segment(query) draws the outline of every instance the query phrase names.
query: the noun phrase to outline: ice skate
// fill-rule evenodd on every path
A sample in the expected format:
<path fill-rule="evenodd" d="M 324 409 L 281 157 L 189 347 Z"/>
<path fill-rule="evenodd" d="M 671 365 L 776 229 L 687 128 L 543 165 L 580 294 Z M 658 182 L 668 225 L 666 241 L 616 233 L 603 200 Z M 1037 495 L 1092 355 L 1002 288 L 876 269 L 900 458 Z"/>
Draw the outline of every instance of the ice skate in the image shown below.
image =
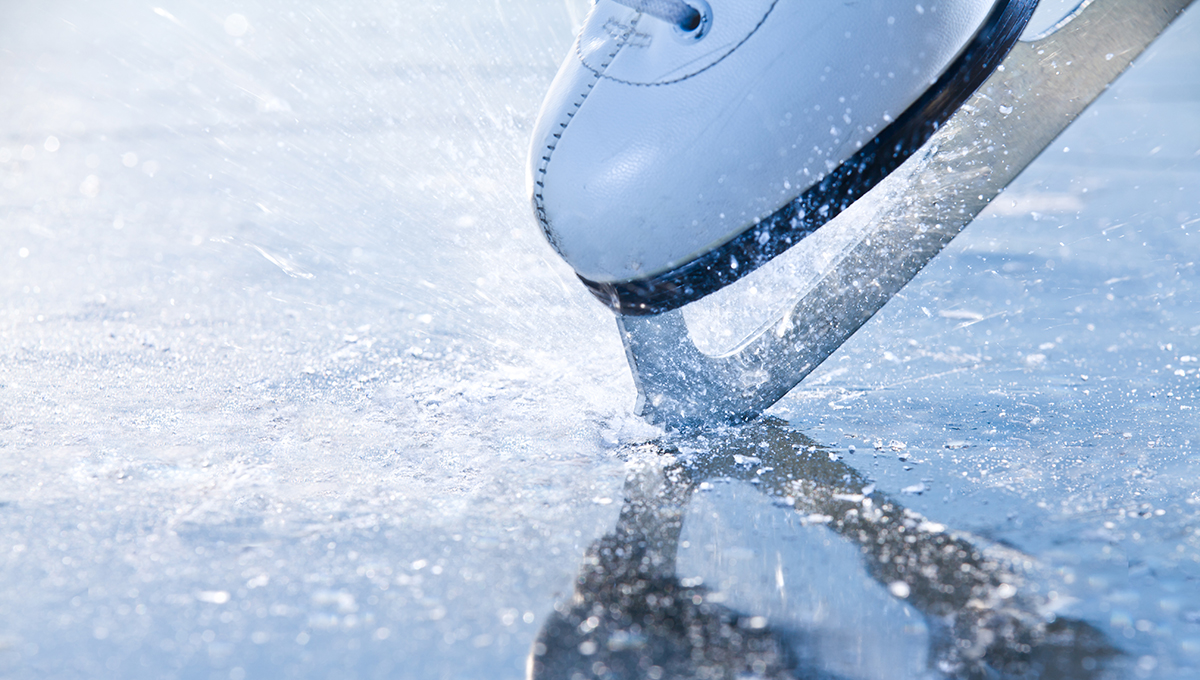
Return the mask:
<path fill-rule="evenodd" d="M 885 176 L 926 140 L 1000 63 L 1031 15 L 1035 0 L 979 0 L 926 3 L 900 8 L 882 0 L 865 3 L 793 3 L 764 0 L 688 5 L 681 0 L 602 0 L 596 4 L 548 96 L 533 140 L 530 169 L 536 215 L 548 239 L 600 299 L 621 314 L 653 314 L 679 307 L 740 278 L 816 229 Z"/>
<path fill-rule="evenodd" d="M 1190 1 L 1097 0 L 1084 3 L 1051 34 L 1033 43 L 1017 41 L 1036 3 L 1023 0 L 921 4 L 901 10 L 889 3 L 699 3 L 599 0 L 551 88 L 534 133 L 528 172 L 535 214 L 547 238 L 595 295 L 616 312 L 639 391 L 639 411 L 654 420 L 674 425 L 745 421 L 779 399 L 861 326 L 1059 134 Z M 708 357 L 693 347 L 678 309 L 737 280 L 804 239 L 886 179 L 866 229 L 792 309 L 728 356 Z"/>

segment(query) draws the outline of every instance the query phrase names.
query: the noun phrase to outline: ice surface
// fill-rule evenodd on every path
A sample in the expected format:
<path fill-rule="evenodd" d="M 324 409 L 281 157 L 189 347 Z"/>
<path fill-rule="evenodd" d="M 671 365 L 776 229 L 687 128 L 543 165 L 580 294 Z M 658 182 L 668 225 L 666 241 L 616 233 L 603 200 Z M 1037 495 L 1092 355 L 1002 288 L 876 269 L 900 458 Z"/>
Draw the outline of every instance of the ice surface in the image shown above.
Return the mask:
<path fill-rule="evenodd" d="M 630 414 L 634 393 L 611 316 L 591 299 L 536 232 L 525 195 L 523 165 L 530 124 L 578 20 L 579 2 L 335 3 L 54 2 L 0 8 L 0 118 L 0 593 L 0 674 L 13 678 L 521 677 L 535 636 L 571 596 L 585 551 L 618 523 L 630 444 L 658 436 Z M 1018 548 L 1042 565 L 1073 616 L 1091 622 L 1128 655 L 1131 676 L 1188 679 L 1200 670 L 1200 495 L 1196 495 L 1200 314 L 1193 241 L 1200 226 L 1200 14 L 1193 9 L 977 222 L 776 411 L 929 521 Z M 812 639 L 880 640 L 879 658 L 918 664 L 927 652 L 921 619 L 866 577 L 851 545 L 783 505 L 729 498 L 717 480 L 714 495 L 693 500 L 683 540 L 723 548 L 680 560 L 681 576 L 731 584 L 730 607 L 807 626 Z M 777 555 L 786 577 L 819 563 L 845 578 L 834 595 L 782 600 L 765 560 Z M 850 656 L 826 660 L 846 677 L 879 677 L 880 661 Z M 907 462 L 872 443 L 904 441 Z M 702 457 L 705 442 L 679 443 Z"/>
<path fill-rule="evenodd" d="M 748 483 L 717 484 L 712 493 L 699 496 L 689 508 L 682 539 L 688 547 L 682 551 L 678 570 L 694 579 L 698 578 L 726 596 L 725 602 L 732 607 L 764 616 L 771 624 L 793 630 L 818 632 L 806 646 L 842 677 L 888 678 L 921 678 L 927 674 L 928 631 L 920 615 L 900 599 L 890 597 L 885 586 L 873 580 L 859 563 L 858 547 L 830 535 L 824 524 L 805 524 L 804 517 L 794 512 L 782 512 Z M 830 570 L 830 565 L 844 565 L 843 569 Z"/>

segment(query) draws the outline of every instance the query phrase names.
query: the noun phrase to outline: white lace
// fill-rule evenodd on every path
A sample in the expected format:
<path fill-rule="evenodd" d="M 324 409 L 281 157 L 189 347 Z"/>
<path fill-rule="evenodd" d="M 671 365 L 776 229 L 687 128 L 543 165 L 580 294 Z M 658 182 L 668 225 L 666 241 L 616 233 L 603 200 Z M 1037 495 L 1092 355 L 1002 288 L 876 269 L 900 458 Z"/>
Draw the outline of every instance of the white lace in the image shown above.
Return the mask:
<path fill-rule="evenodd" d="M 682 0 L 613 0 L 617 3 L 675 25 L 685 31 L 693 31 L 700 27 L 702 20 L 702 15 L 697 9 Z"/>

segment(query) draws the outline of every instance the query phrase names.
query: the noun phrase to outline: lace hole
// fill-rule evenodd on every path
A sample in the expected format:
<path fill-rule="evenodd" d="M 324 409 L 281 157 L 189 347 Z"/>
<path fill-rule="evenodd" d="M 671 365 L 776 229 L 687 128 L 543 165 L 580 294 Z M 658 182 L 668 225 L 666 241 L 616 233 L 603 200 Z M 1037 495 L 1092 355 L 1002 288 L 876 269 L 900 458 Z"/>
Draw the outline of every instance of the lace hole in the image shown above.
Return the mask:
<path fill-rule="evenodd" d="M 712 10 L 708 3 L 703 0 L 687 0 L 687 4 L 697 11 L 697 15 L 691 18 L 688 24 L 675 26 L 676 35 L 688 41 L 698 41 L 708 34 L 712 24 Z"/>

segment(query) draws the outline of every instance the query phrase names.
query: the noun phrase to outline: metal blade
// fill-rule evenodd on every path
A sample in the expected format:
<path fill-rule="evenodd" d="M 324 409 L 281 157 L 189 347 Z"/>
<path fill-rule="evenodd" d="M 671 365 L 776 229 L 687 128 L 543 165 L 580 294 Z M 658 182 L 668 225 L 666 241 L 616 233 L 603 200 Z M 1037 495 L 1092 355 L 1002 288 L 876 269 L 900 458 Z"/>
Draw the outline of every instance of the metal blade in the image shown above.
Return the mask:
<path fill-rule="evenodd" d="M 1048 36 L 1016 46 L 1002 65 L 928 143 L 865 198 L 874 208 L 869 228 L 820 281 L 787 312 L 729 354 L 709 357 L 698 350 L 689 336 L 681 309 L 650 317 L 616 317 L 638 390 L 637 412 L 651 421 L 678 428 L 741 422 L 753 418 L 785 395 L 880 309 L 1049 145 L 1193 0 L 1091 0 L 1083 3 Z"/>

